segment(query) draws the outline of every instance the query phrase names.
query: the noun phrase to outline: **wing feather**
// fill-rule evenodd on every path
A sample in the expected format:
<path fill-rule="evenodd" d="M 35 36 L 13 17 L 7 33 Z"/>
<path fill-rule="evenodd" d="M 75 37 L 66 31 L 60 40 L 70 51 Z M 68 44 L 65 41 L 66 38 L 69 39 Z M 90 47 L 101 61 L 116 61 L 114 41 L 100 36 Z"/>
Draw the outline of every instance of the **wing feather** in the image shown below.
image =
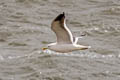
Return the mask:
<path fill-rule="evenodd" d="M 67 27 L 65 21 L 65 17 L 64 13 L 59 15 L 58 15 L 52 23 L 51 28 L 55 33 L 57 37 L 57 43 L 63 44 L 62 43 L 64 44 L 66 43 L 70 44 L 68 43 L 73 43 L 73 37 L 71 32 Z"/>

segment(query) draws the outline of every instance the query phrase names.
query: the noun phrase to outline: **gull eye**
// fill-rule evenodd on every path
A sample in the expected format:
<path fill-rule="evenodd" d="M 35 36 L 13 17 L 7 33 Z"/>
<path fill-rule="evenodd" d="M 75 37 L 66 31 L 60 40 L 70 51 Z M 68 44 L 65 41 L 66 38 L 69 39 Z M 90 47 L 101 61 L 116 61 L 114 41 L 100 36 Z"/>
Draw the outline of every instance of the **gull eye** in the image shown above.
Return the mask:
<path fill-rule="evenodd" d="M 48 48 L 50 47 L 49 45 Z"/>

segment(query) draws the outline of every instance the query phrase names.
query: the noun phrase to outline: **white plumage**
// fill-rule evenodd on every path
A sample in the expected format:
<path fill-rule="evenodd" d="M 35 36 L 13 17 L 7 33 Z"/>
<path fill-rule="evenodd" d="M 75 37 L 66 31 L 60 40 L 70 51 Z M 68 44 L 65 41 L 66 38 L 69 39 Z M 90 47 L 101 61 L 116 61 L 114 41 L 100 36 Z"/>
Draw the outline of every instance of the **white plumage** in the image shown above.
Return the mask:
<path fill-rule="evenodd" d="M 77 44 L 78 38 L 80 37 L 73 37 L 72 33 L 71 32 L 66 25 L 65 18 L 65 14 L 63 11 L 63 14 L 59 14 L 55 19 L 55 21 L 54 19 L 51 25 L 51 28 L 55 33 L 57 37 L 57 42 L 49 44 L 48 44 L 47 48 L 43 48 L 43 50 L 48 49 L 58 52 L 63 52 L 61 53 L 69 52 L 77 50 L 84 50 L 90 48 L 90 46 L 85 46 Z"/>

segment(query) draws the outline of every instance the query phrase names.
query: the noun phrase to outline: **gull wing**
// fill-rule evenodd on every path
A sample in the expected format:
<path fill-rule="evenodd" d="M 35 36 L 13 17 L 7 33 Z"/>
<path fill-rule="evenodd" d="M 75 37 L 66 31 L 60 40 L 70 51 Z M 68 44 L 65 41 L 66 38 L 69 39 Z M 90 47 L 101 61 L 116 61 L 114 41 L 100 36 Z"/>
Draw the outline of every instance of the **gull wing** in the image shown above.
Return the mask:
<path fill-rule="evenodd" d="M 57 43 L 60 44 L 58 43 L 62 44 L 63 42 L 63 44 L 67 43 L 68 44 L 73 43 L 73 37 L 71 32 L 67 27 L 65 21 L 65 15 L 63 11 L 63 14 L 59 14 L 52 23 L 51 26 L 51 28 L 55 33 L 57 37 Z"/>
<path fill-rule="evenodd" d="M 76 44 L 77 44 L 79 38 L 83 38 L 81 37 L 73 37 L 73 43 Z"/>

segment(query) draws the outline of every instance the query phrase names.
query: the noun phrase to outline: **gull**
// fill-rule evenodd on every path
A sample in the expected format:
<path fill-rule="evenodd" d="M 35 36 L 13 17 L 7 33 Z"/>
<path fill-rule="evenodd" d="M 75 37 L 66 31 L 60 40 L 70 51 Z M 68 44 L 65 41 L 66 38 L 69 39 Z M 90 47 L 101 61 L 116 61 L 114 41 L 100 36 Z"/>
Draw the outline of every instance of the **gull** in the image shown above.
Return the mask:
<path fill-rule="evenodd" d="M 66 53 L 78 50 L 84 50 L 92 47 L 90 46 L 86 46 L 77 44 L 78 40 L 80 37 L 73 37 L 73 36 L 71 32 L 66 25 L 65 15 L 64 11 L 63 13 L 58 15 L 53 21 L 51 25 L 51 30 L 52 28 L 53 32 L 55 32 L 57 39 L 58 40 L 54 43 L 48 44 L 47 47 L 41 49 L 44 50 L 49 49 L 54 51 L 62 53 Z"/>

